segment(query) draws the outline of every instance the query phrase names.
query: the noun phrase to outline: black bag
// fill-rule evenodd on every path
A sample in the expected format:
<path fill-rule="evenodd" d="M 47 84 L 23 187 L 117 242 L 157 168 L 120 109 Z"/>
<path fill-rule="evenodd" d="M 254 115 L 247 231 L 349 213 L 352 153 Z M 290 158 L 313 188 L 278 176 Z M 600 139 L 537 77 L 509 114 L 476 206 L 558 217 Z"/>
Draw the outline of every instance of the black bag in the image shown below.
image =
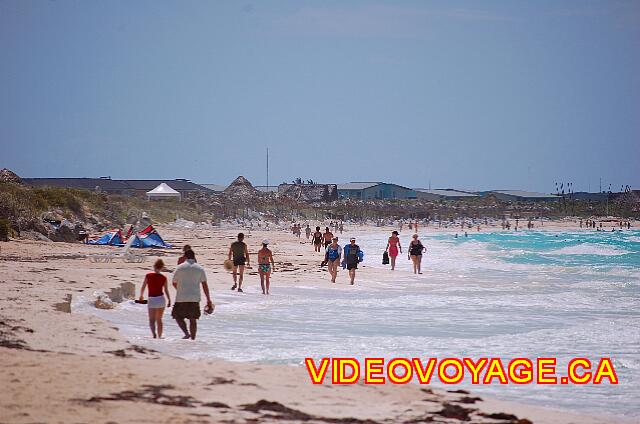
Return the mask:
<path fill-rule="evenodd" d="M 385 265 L 389 264 L 389 256 L 387 251 L 386 251 L 383 253 L 382 264 Z"/>

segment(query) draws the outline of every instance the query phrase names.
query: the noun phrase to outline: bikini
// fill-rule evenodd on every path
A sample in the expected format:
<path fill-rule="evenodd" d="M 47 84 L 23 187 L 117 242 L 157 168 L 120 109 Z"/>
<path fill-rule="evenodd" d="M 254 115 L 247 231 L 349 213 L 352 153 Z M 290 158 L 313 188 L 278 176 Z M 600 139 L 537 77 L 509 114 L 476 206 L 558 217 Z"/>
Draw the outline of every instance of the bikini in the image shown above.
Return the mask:
<path fill-rule="evenodd" d="M 259 270 L 263 273 L 268 273 L 271 271 L 271 267 L 270 263 L 260 263 L 259 266 Z M 270 256 L 263 256 L 262 259 L 268 261 L 269 257 Z"/>
<path fill-rule="evenodd" d="M 259 268 L 262 273 L 269 273 L 271 269 L 271 265 L 269 264 L 259 264 Z"/>

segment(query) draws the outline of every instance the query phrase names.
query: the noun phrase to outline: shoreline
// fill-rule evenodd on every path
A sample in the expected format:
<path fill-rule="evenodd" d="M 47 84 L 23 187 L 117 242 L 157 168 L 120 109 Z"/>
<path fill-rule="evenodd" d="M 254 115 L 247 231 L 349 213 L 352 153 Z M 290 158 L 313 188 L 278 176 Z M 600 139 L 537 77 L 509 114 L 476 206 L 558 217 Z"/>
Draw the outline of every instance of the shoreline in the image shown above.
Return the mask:
<path fill-rule="evenodd" d="M 180 422 L 209 422 L 213 419 L 222 422 L 279 421 L 283 416 L 292 421 L 325 422 L 359 422 L 345 420 L 352 418 L 366 422 L 393 422 L 423 419 L 428 416 L 444 418 L 436 413 L 445 410 L 445 403 L 463 408 L 480 408 L 470 414 L 473 421 L 488 419 L 478 412 L 511 414 L 531 422 L 566 423 L 577 421 L 587 423 L 632 421 L 626 417 L 583 415 L 564 410 L 495 399 L 481 394 L 482 400 L 472 404 L 459 403 L 463 397 L 475 396 L 473 389 L 468 393 L 450 393 L 438 386 L 421 387 L 417 385 L 352 386 L 312 385 L 303 367 L 220 360 L 184 360 L 135 345 L 108 321 L 87 314 L 64 312 L 67 296 L 89 295 L 96 290 L 108 291 L 125 283 L 134 283 L 137 291 L 148 264 L 91 264 L 81 255 L 118 249 L 77 244 L 12 241 L 4 244 L 0 264 L 1 280 L 8 293 L 0 302 L 2 341 L 0 356 L 6 364 L 1 374 L 7 388 L 0 397 L 0 415 L 11 422 L 64 421 L 68 414 L 81 421 L 156 421 L 164 419 Z M 187 241 L 201 254 L 213 289 L 213 299 L 222 290 L 227 290 L 228 276 L 220 269 L 227 243 L 239 229 L 234 227 L 207 231 L 195 238 L 196 231 L 157 226 L 177 247 Z M 275 274 L 279 285 L 317 269 L 316 256 L 295 249 L 298 241 L 284 231 L 254 231 L 250 234 L 253 244 L 266 234 L 288 248 L 289 256 L 276 253 L 285 272 Z M 161 250 L 146 253 L 174 260 L 179 252 Z M 356 231 L 389 231 L 391 227 L 358 227 Z M 362 272 L 375 272 L 377 268 L 367 267 Z M 425 233 L 436 233 L 430 226 Z M 42 381 L 35 388 L 32 381 Z"/>

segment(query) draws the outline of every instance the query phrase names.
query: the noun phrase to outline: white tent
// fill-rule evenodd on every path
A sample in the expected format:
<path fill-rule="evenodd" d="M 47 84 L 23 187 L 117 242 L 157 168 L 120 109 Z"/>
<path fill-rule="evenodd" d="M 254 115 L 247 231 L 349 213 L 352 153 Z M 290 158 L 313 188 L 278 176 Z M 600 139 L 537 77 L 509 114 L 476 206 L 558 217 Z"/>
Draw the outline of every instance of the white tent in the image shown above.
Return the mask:
<path fill-rule="evenodd" d="M 170 186 L 163 182 L 151 191 L 145 192 L 149 200 L 165 199 L 174 198 L 181 199 L 181 194 L 177 191 L 170 187 Z"/>

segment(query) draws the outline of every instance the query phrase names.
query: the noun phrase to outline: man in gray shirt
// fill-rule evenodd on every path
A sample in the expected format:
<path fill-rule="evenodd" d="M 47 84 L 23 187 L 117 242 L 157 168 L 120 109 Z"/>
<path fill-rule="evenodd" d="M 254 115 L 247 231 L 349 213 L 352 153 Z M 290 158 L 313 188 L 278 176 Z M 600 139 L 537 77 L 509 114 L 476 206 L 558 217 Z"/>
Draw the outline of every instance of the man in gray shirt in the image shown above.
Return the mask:
<path fill-rule="evenodd" d="M 172 311 L 172 316 L 175 320 L 184 334 L 183 339 L 190 339 L 195 340 L 197 329 L 197 321 L 200 317 L 200 302 L 201 298 L 200 289 L 201 284 L 207 300 L 207 309 L 212 310 L 212 303 L 204 269 L 195 262 L 195 253 L 191 250 L 187 250 L 184 254 L 186 261 L 177 267 L 173 277 L 173 286 L 177 289 L 174 305 Z M 189 319 L 189 329 L 187 329 L 185 319 Z"/>

